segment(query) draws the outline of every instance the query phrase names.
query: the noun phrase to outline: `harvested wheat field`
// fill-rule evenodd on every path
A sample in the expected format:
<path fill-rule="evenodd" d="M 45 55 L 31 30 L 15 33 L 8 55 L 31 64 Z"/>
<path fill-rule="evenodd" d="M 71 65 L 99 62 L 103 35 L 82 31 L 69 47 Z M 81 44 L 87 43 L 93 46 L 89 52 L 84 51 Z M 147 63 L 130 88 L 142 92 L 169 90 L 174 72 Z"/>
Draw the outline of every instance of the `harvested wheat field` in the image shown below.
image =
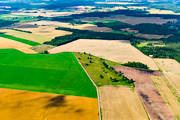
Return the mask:
<path fill-rule="evenodd" d="M 173 87 L 177 90 L 180 95 L 180 65 L 176 60 L 170 59 L 154 59 L 154 60 L 159 67 L 163 72 L 165 76 Z"/>
<path fill-rule="evenodd" d="M 162 74 L 163 73 L 152 71 L 146 70 L 142 70 L 128 67 L 120 66 L 116 67 L 114 67 L 116 71 L 120 71 L 125 76 L 130 79 L 133 79 L 135 82 L 135 89 L 144 104 L 146 110 L 149 116 L 152 120 L 174 120 L 174 119 L 173 115 L 168 106 L 163 99 L 163 98 L 159 93 L 157 89 L 151 79 L 151 76 L 161 76 Z"/>
<path fill-rule="evenodd" d="M 47 37 L 52 39 L 58 36 L 63 36 L 73 34 L 71 32 L 60 30 L 55 30 L 55 27 L 49 26 L 40 26 L 37 28 L 16 28 L 20 30 L 29 31 L 33 33 L 31 34 L 35 34 Z"/>
<path fill-rule="evenodd" d="M 32 46 L 26 44 L 16 41 L 5 38 L 0 37 L 0 49 L 7 49 L 11 48 L 16 49 L 22 52 L 26 53 L 30 53 L 31 54 L 36 53 L 36 52 L 29 48 L 32 47 Z"/>
<path fill-rule="evenodd" d="M 27 24 L 36 25 L 44 25 L 56 27 L 64 27 L 74 29 L 84 30 L 88 30 L 100 32 L 111 32 L 112 30 L 111 28 L 103 27 L 98 27 L 95 25 L 91 24 L 87 24 L 73 25 L 71 23 L 67 23 L 54 21 L 39 21 L 35 22 L 32 22 Z"/>
<path fill-rule="evenodd" d="M 49 53 L 56 54 L 54 53 L 65 52 L 86 52 L 92 54 L 92 55 L 102 57 L 109 60 L 122 63 L 125 63 L 129 61 L 135 62 L 133 61 L 140 62 L 141 62 L 148 65 L 151 68 L 149 69 L 158 70 L 158 68 L 154 62 L 151 58 L 145 55 L 131 45 L 129 41 L 121 40 L 106 40 L 88 39 L 81 39 L 67 44 L 65 45 L 59 46 L 50 50 L 49 49 Z"/>
<path fill-rule="evenodd" d="M 167 79 L 163 76 L 153 76 L 151 77 L 153 81 L 159 92 L 168 106 L 169 108 L 172 112 L 176 119 L 177 120 L 179 120 L 180 118 L 180 96 L 176 91 L 170 84 Z"/>
<path fill-rule="evenodd" d="M 22 32 L 14 30 L 6 29 L 3 30 L 0 30 L 0 32 L 5 32 L 5 34 L 14 36 L 20 38 L 30 40 L 34 42 L 43 43 L 47 41 L 53 40 L 51 38 L 44 36 L 30 33 Z"/>
<path fill-rule="evenodd" d="M 100 96 L 100 100 L 102 112 L 102 119 L 105 120 L 148 120 L 148 118 L 141 102 L 137 94 L 130 88 L 121 86 L 122 87 L 115 87 L 105 86 L 99 88 Z"/>
<path fill-rule="evenodd" d="M 33 92 L 17 90 L 5 89 L 0 89 L 0 115 L 2 120 L 14 120 L 12 119 L 21 120 L 98 120 L 98 103 L 97 99 L 91 98 L 74 96 L 70 96 L 54 94 L 45 93 Z"/>

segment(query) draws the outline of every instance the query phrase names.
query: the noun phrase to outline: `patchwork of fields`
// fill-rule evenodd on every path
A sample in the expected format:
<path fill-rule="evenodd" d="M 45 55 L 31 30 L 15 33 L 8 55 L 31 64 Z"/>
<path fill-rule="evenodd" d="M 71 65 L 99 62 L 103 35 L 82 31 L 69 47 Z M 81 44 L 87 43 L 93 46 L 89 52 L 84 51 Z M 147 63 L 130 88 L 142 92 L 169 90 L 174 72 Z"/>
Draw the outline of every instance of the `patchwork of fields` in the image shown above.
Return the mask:
<path fill-rule="evenodd" d="M 4 49 L 0 51 L 0 55 L 1 59 L 0 62 L 0 66 L 4 69 L 0 69 L 0 87 L 5 88 L 9 88 L 25 90 L 37 91 L 55 93 L 68 95 L 81 96 L 96 98 L 97 97 L 96 90 L 96 89 L 87 76 L 72 53 L 61 53 L 52 55 L 38 54 L 25 54 L 15 50 L 9 49 L 10 50 Z"/>
<path fill-rule="evenodd" d="M 130 61 L 135 62 L 133 61 L 139 62 L 143 62 L 141 63 L 147 64 L 150 69 L 157 70 L 159 69 L 151 58 L 145 55 L 135 48 L 136 47 L 131 46 L 130 42 L 129 41 L 117 40 L 103 40 L 85 39 L 81 39 L 76 41 L 75 41 L 49 50 L 49 53 L 54 54 L 54 53 L 65 52 L 86 52 L 91 54 L 97 56 L 113 61 L 121 63 L 126 63 Z"/>

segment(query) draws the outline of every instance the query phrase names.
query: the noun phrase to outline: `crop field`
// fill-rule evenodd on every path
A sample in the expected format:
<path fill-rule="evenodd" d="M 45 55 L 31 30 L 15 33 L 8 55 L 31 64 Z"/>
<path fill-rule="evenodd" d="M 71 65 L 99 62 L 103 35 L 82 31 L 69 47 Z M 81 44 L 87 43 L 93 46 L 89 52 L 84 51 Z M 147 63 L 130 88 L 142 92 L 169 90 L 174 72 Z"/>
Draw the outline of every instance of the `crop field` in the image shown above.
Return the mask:
<path fill-rule="evenodd" d="M 180 64 L 176 61 L 172 59 L 155 59 L 155 61 L 156 63 L 163 72 L 165 76 L 168 80 L 169 82 L 178 92 L 180 95 Z"/>
<path fill-rule="evenodd" d="M 52 39 L 50 38 L 45 36 L 37 35 L 35 34 L 22 32 L 14 30 L 6 29 L 2 29 L 4 30 L 0 30 L 0 32 L 2 32 L 8 35 L 10 35 L 18 38 L 25 39 L 29 40 L 34 42 L 43 43 L 46 41 L 50 41 Z"/>
<path fill-rule="evenodd" d="M 36 52 L 31 49 L 29 48 L 33 46 L 31 46 L 26 44 L 16 41 L 5 38 L 1 38 L 0 36 L 0 49 L 10 49 L 11 48 L 16 49 L 22 52 L 31 54 L 36 53 Z"/>
<path fill-rule="evenodd" d="M 132 79 L 135 81 L 135 89 L 141 99 L 144 104 L 144 106 L 150 118 L 150 119 L 155 120 L 161 120 L 165 119 L 170 120 L 174 120 L 174 117 L 168 106 L 165 102 L 163 98 L 159 93 L 157 89 L 152 81 L 151 76 L 162 76 L 162 73 L 154 71 L 145 70 L 141 70 L 133 68 L 121 66 L 116 66 L 118 67 L 114 67 L 116 71 L 123 73 L 127 78 Z"/>
<path fill-rule="evenodd" d="M 40 43 L 34 42 L 29 40 L 16 37 L 9 35 L 4 34 L 0 34 L 1 39 L 2 38 L 6 38 L 9 39 L 23 43 L 33 46 L 40 45 Z"/>
<path fill-rule="evenodd" d="M 55 120 L 59 119 L 64 120 L 98 120 L 98 106 L 97 99 L 93 98 L 82 97 L 76 96 L 72 96 L 57 94 L 44 93 L 34 92 L 25 91 L 21 90 L 3 89 L 1 87 L 0 92 L 0 103 L 1 101 L 0 110 L 0 115 L 2 120 L 10 120 L 14 119 L 21 120 Z"/>
<path fill-rule="evenodd" d="M 82 39 L 69 43 L 68 44 L 59 46 L 50 50 L 49 49 L 49 53 L 56 54 L 54 53 L 67 52 L 84 52 L 89 53 L 96 56 L 101 57 L 108 60 L 114 61 L 120 63 L 135 62 L 140 62 L 146 64 L 149 68 L 154 70 L 158 70 L 158 68 L 154 62 L 151 58 L 145 55 L 131 45 L 129 41 L 119 40 L 103 40 L 85 39 Z"/>
<path fill-rule="evenodd" d="M 37 34 L 38 35 L 47 37 L 52 39 L 58 36 L 63 36 L 73 34 L 71 32 L 60 30 L 55 30 L 55 27 L 49 26 L 40 26 L 36 28 L 16 28 L 20 30 L 29 31 L 33 33 L 31 34 Z"/>
<path fill-rule="evenodd" d="M 102 112 L 102 119 L 105 120 L 143 120 L 148 120 L 148 119 L 147 115 L 139 98 L 136 92 L 127 87 L 122 87 L 124 86 L 118 87 L 105 86 L 99 88 L 100 96 L 100 100 Z"/>
<path fill-rule="evenodd" d="M 3 49 L 1 50 L 0 51 L 0 66 L 4 69 L 0 69 L 0 87 L 3 88 L 8 88 L 24 90 L 36 91 L 54 93 L 69 95 L 80 96 L 96 98 L 97 94 L 96 89 L 82 68 L 73 54 L 74 53 L 66 53 L 52 54 L 54 55 L 48 54 L 25 54 L 13 49 Z"/>
<path fill-rule="evenodd" d="M 166 103 L 176 119 L 176 120 L 180 120 L 180 96 L 177 92 L 171 85 L 168 81 L 164 76 L 152 76 L 151 78 L 153 81 L 156 87 Z"/>

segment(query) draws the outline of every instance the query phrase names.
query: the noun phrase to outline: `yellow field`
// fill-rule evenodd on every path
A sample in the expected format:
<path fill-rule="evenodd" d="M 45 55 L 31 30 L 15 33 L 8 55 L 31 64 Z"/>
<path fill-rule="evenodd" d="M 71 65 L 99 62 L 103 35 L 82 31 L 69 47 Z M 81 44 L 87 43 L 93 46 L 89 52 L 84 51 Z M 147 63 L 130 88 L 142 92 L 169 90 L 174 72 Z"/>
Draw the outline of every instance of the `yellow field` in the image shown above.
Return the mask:
<path fill-rule="evenodd" d="M 173 87 L 177 90 L 180 95 L 180 64 L 176 61 L 172 59 L 155 59 L 155 61 L 156 63 L 163 72 L 165 76 Z"/>
<path fill-rule="evenodd" d="M 163 10 L 157 9 L 151 8 L 153 9 L 147 10 L 150 14 L 169 14 L 176 15 L 180 15 L 180 13 L 176 13 L 170 10 Z"/>
<path fill-rule="evenodd" d="M 11 48 L 16 49 L 22 52 L 27 53 L 31 53 L 29 54 L 37 53 L 29 48 L 33 46 L 31 46 L 26 44 L 16 41 L 5 38 L 0 37 L 0 49 L 7 49 Z"/>
<path fill-rule="evenodd" d="M 160 93 L 164 100 L 167 104 L 169 108 L 172 112 L 173 113 L 175 118 L 177 119 L 175 120 L 180 120 L 180 96 L 176 91 L 170 84 L 167 79 L 163 76 L 158 77 L 156 76 L 152 76 L 152 79 L 155 85 Z M 179 103 L 178 101 L 179 98 Z"/>
<path fill-rule="evenodd" d="M 117 40 L 103 40 L 85 39 L 81 39 L 76 41 L 75 41 L 49 50 L 49 53 L 53 53 L 51 54 L 62 52 L 86 52 L 91 54 L 97 56 L 113 61 L 123 63 L 125 63 L 129 61 L 134 62 L 141 62 L 148 65 L 151 68 L 149 69 L 158 70 L 158 68 L 154 62 L 151 58 L 145 55 L 131 45 L 129 41 Z"/>
<path fill-rule="evenodd" d="M 8 35 L 11 35 L 16 37 L 25 39 L 30 40 L 35 42 L 44 43 L 45 41 L 49 41 L 52 39 L 50 38 L 45 36 L 34 34 L 22 32 L 8 29 L 3 29 L 5 30 L 0 30 L 0 32 L 4 32 Z"/>
<path fill-rule="evenodd" d="M 52 39 L 58 36 L 63 36 L 72 34 L 72 32 L 65 31 L 61 30 L 55 30 L 55 27 L 49 26 L 40 26 L 37 28 L 16 28 L 18 29 L 26 31 L 29 31 L 33 33 L 31 34 L 34 34 L 44 36 Z"/>
<path fill-rule="evenodd" d="M 1 120 L 98 120 L 98 103 L 97 99 L 84 97 L 70 96 L 61 95 L 45 93 L 32 92 L 16 90 L 4 89 L 0 89 L 0 115 Z"/>
<path fill-rule="evenodd" d="M 100 101 L 101 105 L 102 113 L 103 120 L 148 120 L 148 118 L 141 102 L 137 94 L 127 87 L 111 87 L 105 86 L 99 88 L 100 96 Z"/>

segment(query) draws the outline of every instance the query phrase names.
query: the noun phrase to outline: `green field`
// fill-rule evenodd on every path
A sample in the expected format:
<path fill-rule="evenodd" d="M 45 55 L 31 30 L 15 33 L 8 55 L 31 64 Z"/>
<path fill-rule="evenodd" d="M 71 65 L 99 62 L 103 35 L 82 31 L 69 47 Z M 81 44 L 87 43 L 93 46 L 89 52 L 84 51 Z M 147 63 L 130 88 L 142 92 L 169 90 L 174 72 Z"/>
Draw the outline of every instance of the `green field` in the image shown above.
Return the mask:
<path fill-rule="evenodd" d="M 75 55 L 79 60 L 87 71 L 88 73 L 94 81 L 95 82 L 97 86 L 112 85 L 116 86 L 121 85 L 129 86 L 133 87 L 134 85 L 132 81 L 124 77 L 121 73 L 115 71 L 110 67 L 113 66 L 119 66 L 122 64 L 114 62 L 107 60 L 94 56 L 90 55 L 91 54 L 79 53 L 74 53 Z M 104 64 L 104 63 L 108 65 L 108 67 L 105 65 Z"/>
<path fill-rule="evenodd" d="M 20 42 L 33 46 L 36 46 L 41 44 L 39 43 L 28 40 L 16 37 L 10 35 L 2 34 L 0 32 L 0 37 L 6 38 Z"/>
<path fill-rule="evenodd" d="M 3 88 L 8 88 L 24 90 L 36 91 L 54 93 L 63 94 L 67 95 L 82 96 L 96 98 L 97 96 L 96 88 L 94 86 L 82 68 L 79 64 L 73 53 L 69 53 L 49 54 L 25 54 L 13 49 L 1 49 L 0 52 L 0 68 L 1 66 L 0 73 L 0 87 Z"/>

